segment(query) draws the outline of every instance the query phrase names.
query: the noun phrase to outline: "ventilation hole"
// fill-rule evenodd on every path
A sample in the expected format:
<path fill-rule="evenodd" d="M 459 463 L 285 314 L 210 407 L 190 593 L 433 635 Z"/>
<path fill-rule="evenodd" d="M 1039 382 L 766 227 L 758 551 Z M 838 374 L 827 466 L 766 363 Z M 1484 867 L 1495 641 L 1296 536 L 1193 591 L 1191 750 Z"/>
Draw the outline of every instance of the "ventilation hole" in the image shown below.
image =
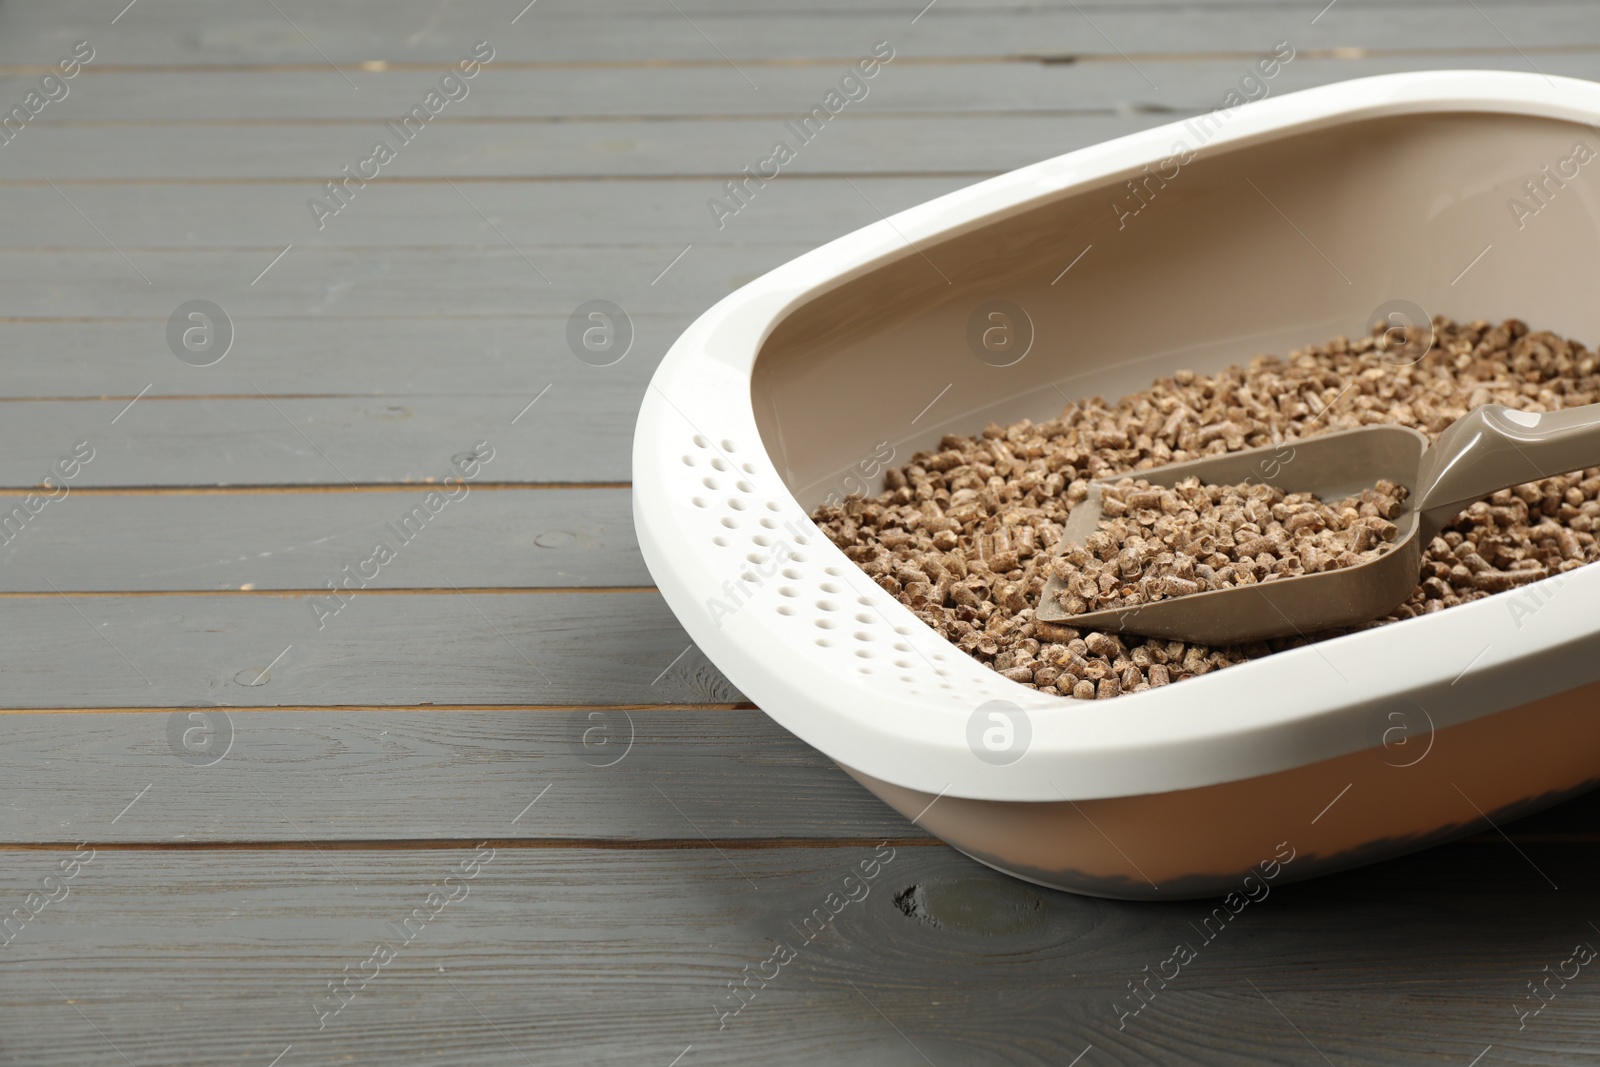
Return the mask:
<path fill-rule="evenodd" d="M 819 610 L 828 611 L 833 611 L 837 610 L 838 606 L 835 602 L 824 599 L 816 601 L 816 606 Z"/>
<path fill-rule="evenodd" d="M 874 616 L 868 613 L 863 612 L 856 614 L 855 619 L 859 622 L 869 624 L 874 622 Z"/>
<path fill-rule="evenodd" d="M 708 441 L 703 436 L 696 434 L 692 439 L 693 443 L 698 447 L 703 449 L 708 446 Z"/>
<path fill-rule="evenodd" d="M 910 669 L 913 665 L 910 661 L 904 660 L 896 660 L 895 665 L 903 669 Z M 906 678 L 906 682 L 912 679 Z"/>
<path fill-rule="evenodd" d="M 720 547 L 726 547 L 729 543 L 728 539 L 724 536 L 718 535 L 713 538 L 713 543 Z"/>
<path fill-rule="evenodd" d="M 820 584 L 819 588 L 823 591 L 829 593 L 837 593 L 841 591 L 841 587 L 836 583 L 829 582 L 825 582 Z"/>
<path fill-rule="evenodd" d="M 910 675 L 903 675 L 898 679 L 903 683 L 912 683 L 914 680 Z M 912 689 L 912 693 L 915 694 L 916 690 Z M 897 664 L 901 666 L 905 664 Z"/>
<path fill-rule="evenodd" d="M 808 559 L 805 555 L 797 551 L 790 551 L 790 558 L 796 562 L 804 562 Z"/>
<path fill-rule="evenodd" d="M 692 455 L 686 454 L 681 457 L 682 461 L 685 465 L 691 466 L 695 465 L 696 461 Z"/>
<path fill-rule="evenodd" d="M 782 575 L 787 578 L 797 580 L 801 578 L 804 572 L 797 568 L 789 567 L 782 570 Z"/>
<path fill-rule="evenodd" d="M 843 571 L 836 567 L 830 566 L 825 569 L 825 573 L 835 576 L 842 576 Z"/>
<path fill-rule="evenodd" d="M 730 453 L 736 451 L 736 447 L 733 442 L 725 438 L 721 443 L 721 448 L 725 451 Z"/>
<path fill-rule="evenodd" d="M 768 529 L 775 529 L 778 525 L 775 519 L 768 517 L 764 517 L 758 521 L 760 521 L 760 525 Z"/>
<path fill-rule="evenodd" d="M 717 471 L 726 471 L 729 469 L 727 463 L 719 457 L 713 457 L 709 464 Z"/>
<path fill-rule="evenodd" d="M 796 614 L 796 610 L 792 605 L 780 604 L 777 608 L 778 613 L 783 615 L 790 616 Z"/>
<path fill-rule="evenodd" d="M 749 571 L 745 571 L 740 576 L 741 580 L 745 582 L 749 582 L 756 585 L 760 584 L 759 580 L 753 572 Z"/>
<path fill-rule="evenodd" d="M 856 650 L 855 655 L 860 658 L 872 658 L 873 654 L 872 650 L 863 648 Z"/>
<path fill-rule="evenodd" d="M 776 512 L 781 510 L 781 505 L 775 501 L 769 501 L 765 504 L 768 510 Z"/>
<path fill-rule="evenodd" d="M 819 618 L 814 621 L 814 625 L 820 628 L 827 629 L 832 629 L 836 624 L 832 619 L 824 618 Z"/>
<path fill-rule="evenodd" d="M 753 492 L 753 486 L 745 481 L 741 480 L 736 483 L 736 487 L 740 492 L 749 493 Z"/>
<path fill-rule="evenodd" d="M 863 665 L 857 668 L 860 674 L 870 674 L 874 673 L 872 667 Z"/>
<path fill-rule="evenodd" d="M 747 473 L 753 474 L 756 473 L 756 469 L 753 464 L 747 462 L 741 465 L 741 468 Z"/>
<path fill-rule="evenodd" d="M 709 489 L 716 490 L 720 487 L 720 482 L 712 477 L 708 476 L 702 479 L 702 484 Z"/>
<path fill-rule="evenodd" d="M 904 642 L 897 642 L 893 647 L 898 651 L 905 652 L 909 652 L 912 650 L 910 645 Z"/>
<path fill-rule="evenodd" d="M 772 542 L 771 538 L 764 534 L 757 534 L 752 537 L 752 542 L 762 547 L 770 546 Z"/>
<path fill-rule="evenodd" d="M 694 506 L 702 508 L 709 506 L 709 502 L 703 497 L 697 496 L 691 499 Z"/>
<path fill-rule="evenodd" d="M 786 597 L 798 597 L 801 593 L 796 587 L 790 586 L 784 586 L 779 588 L 779 593 Z"/>
<path fill-rule="evenodd" d="M 725 517 L 720 520 L 722 526 L 731 529 L 737 529 L 739 525 L 738 519 L 731 517 Z"/>
<path fill-rule="evenodd" d="M 853 634 L 853 636 L 856 640 L 865 642 L 872 641 L 874 638 L 868 631 L 858 631 Z"/>
<path fill-rule="evenodd" d="M 824 637 L 817 638 L 815 643 L 819 646 L 824 647 L 831 647 L 832 643 L 831 639 Z"/>
<path fill-rule="evenodd" d="M 727 501 L 729 507 L 735 510 L 742 511 L 747 507 L 746 502 L 740 498 L 734 497 Z"/>
<path fill-rule="evenodd" d="M 767 557 L 763 553 L 751 552 L 745 557 L 748 562 L 755 564 L 761 564 L 767 561 Z"/>
<path fill-rule="evenodd" d="M 857 597 L 857 603 L 862 605 L 871 606 L 873 603 L 871 599 L 865 596 Z"/>
<path fill-rule="evenodd" d="M 903 636 L 908 635 L 911 631 L 904 627 L 895 627 L 895 632 Z"/>
<path fill-rule="evenodd" d="M 797 535 L 795 538 L 796 544 L 805 545 L 809 543 L 809 538 L 804 535 Z"/>

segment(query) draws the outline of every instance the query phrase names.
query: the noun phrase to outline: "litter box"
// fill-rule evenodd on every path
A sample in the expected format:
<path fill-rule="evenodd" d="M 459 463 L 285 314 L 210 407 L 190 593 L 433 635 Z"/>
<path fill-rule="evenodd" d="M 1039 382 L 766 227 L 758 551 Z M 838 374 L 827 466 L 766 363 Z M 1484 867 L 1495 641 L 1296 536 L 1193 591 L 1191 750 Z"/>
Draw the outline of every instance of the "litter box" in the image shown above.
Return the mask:
<path fill-rule="evenodd" d="M 806 517 L 828 497 L 881 488 L 881 469 L 993 421 L 1048 420 L 1079 396 L 1117 397 L 1185 367 L 1205 373 L 1343 334 L 1362 335 L 1375 318 L 1514 318 L 1592 343 L 1600 339 L 1600 162 L 1577 161 L 1576 143 L 1600 149 L 1600 84 L 1518 73 L 1449 71 L 1355 79 L 1162 126 L 1010 172 L 889 217 L 799 257 L 719 301 L 672 345 L 646 393 L 634 440 L 634 516 L 642 553 L 664 597 L 700 649 L 766 714 L 829 757 L 899 813 L 980 862 L 1034 883 L 1107 898 L 1178 899 L 1216 895 L 1352 867 L 1490 828 L 1593 787 L 1600 776 L 1600 568 L 1591 567 L 1428 615 L 1316 643 L 1168 686 L 1097 702 L 1042 694 L 1001 677 L 945 641 L 851 563 Z"/>

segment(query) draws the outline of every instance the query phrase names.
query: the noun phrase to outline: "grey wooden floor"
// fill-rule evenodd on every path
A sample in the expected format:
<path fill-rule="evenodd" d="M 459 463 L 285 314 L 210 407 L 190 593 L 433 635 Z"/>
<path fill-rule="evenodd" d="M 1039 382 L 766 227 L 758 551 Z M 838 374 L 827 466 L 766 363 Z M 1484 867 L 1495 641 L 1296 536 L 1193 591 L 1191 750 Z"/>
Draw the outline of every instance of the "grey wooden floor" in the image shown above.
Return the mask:
<path fill-rule="evenodd" d="M 679 331 L 730 289 L 824 240 L 982 176 L 1219 104 L 1256 58 L 1286 40 L 1296 51 L 1272 92 L 1393 70 L 1485 66 L 1600 78 L 1600 14 L 1588 0 L 1079 0 L 796 1 L 678 0 L 102 0 L 0 0 L 0 113 L 23 106 L 0 148 L 0 508 L 23 510 L 0 555 L 0 1062 L 11 1064 L 937 1064 L 1581 1064 L 1600 1056 L 1600 977 L 1573 979 L 1535 1016 L 1528 987 L 1600 934 L 1600 805 L 1588 800 L 1420 856 L 1273 892 L 1121 1029 L 1113 1005 L 1208 912 L 1205 904 L 1129 905 L 1053 894 L 991 874 L 911 827 L 751 706 L 696 652 L 653 588 L 631 537 L 628 452 L 634 413 L 653 366 Z M 720 230 L 706 204 L 881 40 L 896 56 L 818 140 Z M 409 140 L 320 227 L 307 201 L 364 158 L 481 41 L 493 54 Z M 580 361 L 568 344 L 569 315 L 590 299 L 624 308 L 634 341 L 620 362 Z M 318 598 L 364 563 L 419 506 L 427 518 L 349 603 Z M 863 861 L 878 863 L 868 894 L 807 941 L 804 922 Z M 480 457 L 466 497 L 428 504 L 455 462 Z M 767 967 L 778 941 L 796 953 L 752 998 L 730 991 Z"/>

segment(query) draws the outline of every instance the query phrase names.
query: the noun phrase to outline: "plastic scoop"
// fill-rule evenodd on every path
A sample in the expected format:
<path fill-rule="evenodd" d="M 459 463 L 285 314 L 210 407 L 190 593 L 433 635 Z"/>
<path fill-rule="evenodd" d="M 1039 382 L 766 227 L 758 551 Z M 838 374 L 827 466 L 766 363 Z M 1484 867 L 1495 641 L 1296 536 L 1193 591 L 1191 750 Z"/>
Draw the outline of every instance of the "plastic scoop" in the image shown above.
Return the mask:
<path fill-rule="evenodd" d="M 1376 559 L 1350 567 L 1174 597 L 1143 604 L 1069 615 L 1057 599 L 1065 584 L 1051 576 L 1034 614 L 1039 620 L 1084 630 L 1119 632 L 1220 646 L 1361 624 L 1389 613 L 1407 599 L 1418 583 L 1422 554 L 1437 533 L 1471 504 L 1504 488 L 1600 464 L 1600 404 L 1544 413 L 1523 412 L 1492 403 L 1475 409 L 1445 429 L 1430 446 L 1423 434 L 1405 427 L 1377 425 L 1118 475 L 1091 483 L 1090 496 L 1071 510 L 1061 544 L 1081 544 L 1101 524 L 1100 487 L 1131 476 L 1167 488 L 1190 476 L 1209 486 L 1260 482 L 1288 493 L 1309 492 L 1326 501 L 1357 494 L 1385 478 L 1409 489 L 1391 547 Z"/>

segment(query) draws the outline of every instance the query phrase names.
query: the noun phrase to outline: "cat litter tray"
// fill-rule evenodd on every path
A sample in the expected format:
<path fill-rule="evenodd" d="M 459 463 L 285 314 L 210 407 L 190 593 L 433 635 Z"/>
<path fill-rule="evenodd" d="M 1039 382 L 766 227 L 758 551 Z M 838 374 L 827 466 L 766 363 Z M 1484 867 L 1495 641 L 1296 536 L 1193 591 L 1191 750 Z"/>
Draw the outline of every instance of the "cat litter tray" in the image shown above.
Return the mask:
<path fill-rule="evenodd" d="M 643 558 L 691 638 L 747 697 L 909 819 L 983 863 L 1042 885 L 1106 897 L 1168 899 L 1203 896 L 1350 867 L 1485 829 L 1593 787 L 1600 778 L 1600 569 L 1591 567 L 1433 614 L 1291 650 L 1166 687 L 1095 702 L 1045 695 L 1004 679 L 946 642 L 858 569 L 806 517 L 828 495 L 881 488 L 880 468 L 988 423 L 1052 419 L 1071 397 L 1123 395 L 1184 367 L 1202 372 L 1365 329 L 1397 304 L 1462 320 L 1514 318 L 1592 342 L 1600 338 L 1600 179 L 1573 160 L 1576 143 L 1600 148 L 1600 85 L 1517 73 L 1458 71 L 1384 75 L 1267 99 L 1218 118 L 1174 123 L 1031 165 L 892 216 L 802 256 L 724 298 L 684 332 L 659 366 L 641 408 L 634 446 L 634 516 Z M 1533 201 L 1524 186 L 1563 165 L 1581 170 Z M 1018 329 L 998 354 L 974 335 L 1000 320 Z M 1136 201 L 1126 183 L 1164 176 Z"/>

